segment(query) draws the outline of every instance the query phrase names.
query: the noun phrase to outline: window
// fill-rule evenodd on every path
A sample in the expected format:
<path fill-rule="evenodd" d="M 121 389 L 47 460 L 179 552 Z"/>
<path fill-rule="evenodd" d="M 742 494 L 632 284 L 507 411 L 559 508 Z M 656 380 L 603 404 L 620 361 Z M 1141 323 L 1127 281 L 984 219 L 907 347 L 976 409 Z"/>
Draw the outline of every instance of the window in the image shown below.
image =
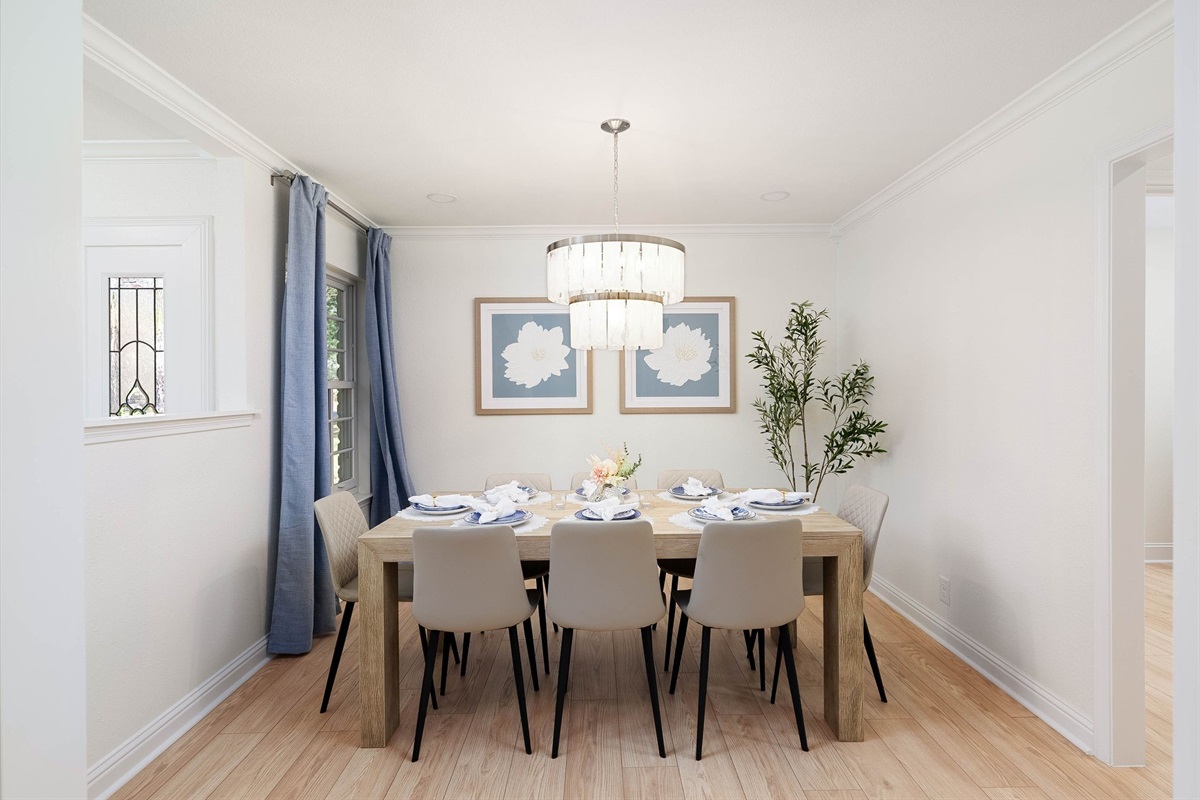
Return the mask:
<path fill-rule="evenodd" d="M 356 326 L 353 285 L 329 277 L 326 290 L 326 314 L 327 382 L 329 397 L 331 469 L 332 488 L 350 490 L 357 487 L 355 418 L 358 396 L 355 379 L 356 371 L 355 336 Z"/>
<path fill-rule="evenodd" d="M 109 415 L 114 417 L 165 413 L 164 390 L 163 277 L 110 277 L 108 297 L 109 325 Z"/>

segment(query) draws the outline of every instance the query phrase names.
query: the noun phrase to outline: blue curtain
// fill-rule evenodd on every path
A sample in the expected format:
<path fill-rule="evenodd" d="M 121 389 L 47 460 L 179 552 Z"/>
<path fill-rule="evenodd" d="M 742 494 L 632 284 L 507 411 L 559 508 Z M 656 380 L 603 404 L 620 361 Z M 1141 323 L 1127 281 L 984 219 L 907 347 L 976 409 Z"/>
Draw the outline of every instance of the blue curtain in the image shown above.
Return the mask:
<path fill-rule="evenodd" d="M 313 637 L 335 630 L 336 602 L 324 543 L 315 523 L 313 502 L 329 494 L 331 476 L 326 365 L 325 260 L 325 235 L 326 189 L 300 174 L 291 184 L 285 290 L 281 326 L 280 435 L 281 442 L 280 475 L 281 498 L 274 594 L 268 652 L 278 654 L 298 654 L 310 651 Z"/>
<path fill-rule="evenodd" d="M 393 341 L 390 250 L 392 238 L 379 229 L 371 228 L 367 234 L 366 295 L 366 343 L 371 385 L 371 481 L 372 485 L 371 524 L 376 525 L 389 518 L 408 504 L 407 498 L 413 485 L 408 470 L 401 430 Z"/>

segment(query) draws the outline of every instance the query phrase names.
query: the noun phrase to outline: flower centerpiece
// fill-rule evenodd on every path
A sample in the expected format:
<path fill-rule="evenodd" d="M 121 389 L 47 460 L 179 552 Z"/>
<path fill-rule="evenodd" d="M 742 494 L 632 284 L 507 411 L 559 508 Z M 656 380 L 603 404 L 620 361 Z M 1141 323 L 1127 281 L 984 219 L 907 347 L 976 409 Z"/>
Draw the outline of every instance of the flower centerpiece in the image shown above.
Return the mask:
<path fill-rule="evenodd" d="M 630 455 L 627 444 L 623 444 L 621 450 L 607 449 L 608 457 L 603 459 L 594 454 L 588 457 L 587 462 L 591 470 L 590 479 L 591 487 L 587 494 L 588 501 L 597 502 L 609 496 L 617 496 L 627 480 L 633 477 L 642 462 L 641 454 L 634 460 Z"/>

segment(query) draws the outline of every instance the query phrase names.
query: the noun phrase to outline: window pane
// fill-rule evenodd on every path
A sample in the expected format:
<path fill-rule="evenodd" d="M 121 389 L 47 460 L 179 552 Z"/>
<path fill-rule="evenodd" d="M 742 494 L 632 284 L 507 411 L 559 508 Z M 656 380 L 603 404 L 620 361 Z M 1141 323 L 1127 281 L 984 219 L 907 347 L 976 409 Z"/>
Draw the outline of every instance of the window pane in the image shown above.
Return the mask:
<path fill-rule="evenodd" d="M 163 279 L 152 277 L 109 278 L 109 378 L 110 416 L 126 416 L 164 413 Z"/>
<path fill-rule="evenodd" d="M 327 379 L 331 381 L 336 381 L 345 380 L 345 365 L 346 357 L 344 352 L 333 350 L 327 350 Z"/>
<path fill-rule="evenodd" d="M 348 420 L 342 421 L 335 421 L 331 423 L 331 443 L 330 447 L 331 451 L 335 451 L 345 449 L 353 448 L 352 427 L 352 421 Z"/>
<path fill-rule="evenodd" d="M 344 290 L 334 286 L 327 286 L 326 297 L 327 309 L 326 307 L 327 318 L 336 318 L 340 319 L 344 318 L 344 311 L 343 307 L 344 299 Z"/>
<path fill-rule="evenodd" d="M 352 390 L 348 389 L 332 389 L 330 392 L 330 418 L 343 418 L 353 416 Z"/>
<path fill-rule="evenodd" d="M 332 460 L 332 483 L 336 485 L 349 480 L 353 477 L 353 458 L 351 452 L 341 452 L 333 455 Z"/>

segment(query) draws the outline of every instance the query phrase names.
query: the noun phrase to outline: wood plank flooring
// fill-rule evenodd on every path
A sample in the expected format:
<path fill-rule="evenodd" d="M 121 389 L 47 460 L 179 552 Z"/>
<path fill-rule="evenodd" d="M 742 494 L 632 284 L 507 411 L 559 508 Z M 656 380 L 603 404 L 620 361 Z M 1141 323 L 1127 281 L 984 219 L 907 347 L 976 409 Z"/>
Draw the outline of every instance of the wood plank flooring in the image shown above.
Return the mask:
<path fill-rule="evenodd" d="M 118 800 L 198 798 L 628 798 L 794 798 L 800 800 L 1043 800 L 1050 798 L 1167 798 L 1171 790 L 1171 567 L 1146 565 L 1147 768 L 1111 769 L 1087 756 L 871 594 L 865 605 L 890 702 L 881 704 L 868 674 L 866 742 L 838 743 L 822 720 L 822 639 L 819 600 L 799 620 L 797 662 L 811 752 L 801 752 L 785 683 L 775 706 L 757 689 L 759 677 L 746 661 L 740 632 L 713 633 L 703 761 L 694 761 L 699 635 L 690 635 L 676 695 L 667 694 L 667 675 L 659 673 L 667 759 L 658 758 L 638 634 L 578 633 L 559 759 L 550 759 L 559 635 L 550 634 L 552 677 L 541 676 L 541 692 L 527 691 L 534 755 L 523 754 L 506 632 L 474 635 L 466 679 L 454 669 L 439 711 L 430 713 L 419 763 L 410 762 L 420 676 L 416 625 L 401 604 L 402 688 L 401 726 L 386 749 L 358 749 L 357 642 L 353 625 L 328 713 L 318 712 L 334 638 L 325 636 L 305 657 L 277 657 L 115 794 Z M 665 627 L 655 634 L 656 661 L 661 668 Z"/>

